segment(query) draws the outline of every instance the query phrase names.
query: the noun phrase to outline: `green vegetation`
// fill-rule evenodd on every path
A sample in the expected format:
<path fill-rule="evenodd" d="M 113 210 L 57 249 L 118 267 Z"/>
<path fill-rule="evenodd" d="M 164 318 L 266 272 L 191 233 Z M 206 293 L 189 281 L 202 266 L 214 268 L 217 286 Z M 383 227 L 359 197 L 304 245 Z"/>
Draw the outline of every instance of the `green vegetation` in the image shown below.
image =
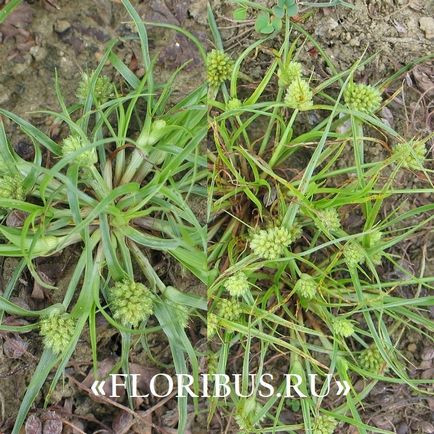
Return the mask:
<path fill-rule="evenodd" d="M 197 47 L 205 69 L 203 82 L 181 98 L 174 89 L 183 65 L 164 84 L 157 79 L 145 25 L 128 0 L 122 0 L 140 40 L 145 75 L 140 80 L 116 54 L 117 40 L 110 42 L 96 69 L 83 74 L 73 105 L 66 104 L 56 76 L 56 90 L 60 111 L 42 111 L 69 132 L 58 143 L 18 115 L 0 108 L 0 114 L 11 121 L 34 143 L 34 161 L 25 161 L 14 150 L 0 121 L 0 256 L 18 258 L 18 265 L 0 298 L 0 331 L 39 334 L 44 349 L 21 404 L 12 434 L 20 434 L 27 415 L 43 386 L 48 382 L 47 405 L 81 337 L 89 336 L 94 376 L 98 376 L 97 318 L 102 318 L 119 333 L 121 356 L 111 373 L 128 373 L 131 350 L 143 349 L 155 364 L 177 374 L 192 373 L 197 391 L 205 348 L 193 346 L 188 326 L 206 327 L 209 341 L 208 374 L 241 374 L 241 393 L 249 390 L 249 373 L 296 374 L 305 380 L 312 373 L 351 383 L 350 394 L 332 399 L 306 393 L 307 398 L 291 400 L 278 392 L 268 397 L 258 397 L 259 383 L 253 385 L 255 397 L 241 397 L 233 389 L 228 399 L 209 398 L 209 422 L 218 411 L 228 432 L 257 433 L 274 432 L 332 434 L 337 427 L 355 427 L 360 434 L 390 432 L 368 424 L 362 414 L 364 400 L 378 382 L 404 384 L 417 394 L 428 393 L 428 382 L 411 378 L 400 344 L 403 334 L 414 330 L 432 342 L 433 325 L 426 312 L 433 303 L 434 276 L 425 275 L 424 263 L 418 272 L 405 268 L 395 250 L 406 240 L 431 234 L 434 217 L 434 171 L 425 144 L 433 137 L 404 137 L 377 115 L 390 101 L 383 92 L 411 65 L 378 83 L 363 84 L 357 73 L 374 59 L 358 59 L 350 69 L 341 72 L 312 37 L 293 18 L 301 7 L 350 6 L 341 0 L 320 3 L 279 0 L 271 9 L 246 0 L 237 0 L 236 20 L 243 20 L 253 11 L 251 25 L 262 37 L 237 53 L 227 53 L 211 8 L 207 10 L 213 45 L 208 51 L 187 31 L 165 23 L 160 26 L 183 34 Z M 60 290 L 45 282 L 36 265 L 37 258 L 54 256 L 68 248 L 79 254 L 61 302 L 35 312 L 13 301 L 21 274 L 28 271 L 39 285 L 53 292 Z M 208 300 L 192 291 L 181 291 L 156 265 L 164 260 L 182 276 L 208 288 Z M 305 38 L 314 46 L 331 73 L 326 79 L 308 69 L 301 53 Z M 156 334 L 171 349 L 173 363 L 167 367 L 148 345 L 148 336 Z M 262 49 L 270 62 L 260 78 L 250 76 L 244 65 Z M 188 398 L 178 398 L 178 433 L 185 433 L 188 420 Z M 401 175 L 417 176 L 417 187 L 402 186 Z M 370 148 L 381 145 L 386 157 L 370 158 Z M 7 217 L 18 210 L 23 220 L 12 226 Z M 29 319 L 25 325 L 4 322 L 12 316 Z M 282 415 L 287 407 L 296 415 L 290 425 Z M 281 378 L 274 389 L 281 393 L 286 387 Z M 209 139 L 208 160 L 203 154 L 207 133 Z M 117 73 L 116 83 L 107 76 L 109 68 Z M 402 287 L 414 289 L 410 297 L 403 295 Z M 194 411 L 199 412 L 199 399 L 193 399 Z M 399 196 L 397 209 L 389 204 Z M 20 2 L 10 1 L 8 10 Z"/>
<path fill-rule="evenodd" d="M 208 294 L 211 303 L 208 326 L 216 373 L 241 373 L 243 392 L 250 391 L 249 374 L 273 373 L 277 376 L 296 372 L 304 379 L 309 374 L 330 375 L 353 384 L 363 378 L 357 391 L 354 386 L 345 398 L 311 396 L 292 402 L 277 394 L 267 398 L 240 399 L 233 389 L 229 400 L 210 399 L 210 420 L 216 412 L 226 416 L 233 432 L 305 432 L 332 434 L 338 425 L 356 427 L 359 433 L 384 433 L 389 431 L 367 425 L 361 413 L 364 400 L 378 381 L 407 384 L 416 393 L 428 392 L 427 384 L 409 377 L 405 357 L 399 349 L 400 338 L 409 330 L 416 330 L 432 341 L 433 324 L 425 313 L 432 300 L 427 294 L 433 289 L 434 277 L 414 273 L 403 267 L 394 250 L 402 241 L 432 233 L 434 206 L 432 201 L 415 201 L 422 194 L 434 194 L 433 171 L 429 166 L 426 144 L 429 138 L 403 137 L 376 115 L 387 102 L 381 95 L 392 79 L 372 85 L 357 83 L 358 68 L 371 62 L 372 58 L 358 60 L 349 70 L 340 72 L 314 39 L 286 15 L 284 22 L 283 46 L 276 48 L 275 36 L 280 27 L 264 32 L 273 34 L 246 47 L 235 59 L 230 78 L 210 95 L 212 145 L 208 158 L 214 167 L 209 189 L 213 204 L 210 212 L 208 257 L 211 269 L 219 269 L 218 277 L 209 285 Z M 301 56 L 304 37 L 313 44 L 332 73 L 325 81 L 306 67 Z M 243 68 L 263 45 L 268 48 L 271 42 L 273 50 L 264 50 L 270 57 L 269 64 L 260 79 L 249 77 L 248 68 Z M 382 143 L 390 144 L 387 158 L 371 160 L 368 149 Z M 399 178 L 403 171 L 408 177 L 417 174 L 420 188 L 401 188 Z M 213 14 L 209 11 L 210 23 L 216 49 L 225 51 Z M 288 405 L 298 415 L 296 424 L 289 425 L 280 418 Z M 415 288 L 414 297 L 404 298 L 401 291 L 403 286 Z M 400 195 L 402 209 L 390 209 L 390 201 Z M 275 391 L 284 391 L 285 381 L 282 377 L 275 386 Z M 392 279 L 386 270 L 395 269 L 400 276 Z M 256 397 L 261 388 L 257 381 L 254 387 Z M 406 71 L 406 66 L 394 78 Z"/>
<path fill-rule="evenodd" d="M 85 329 L 89 333 L 95 374 L 98 368 L 96 317 L 101 314 L 122 336 L 122 356 L 112 372 L 128 372 L 130 348 L 141 346 L 148 352 L 147 336 L 152 333 L 161 333 L 173 352 L 173 366 L 177 373 L 193 372 L 197 379 L 199 369 L 196 353 L 184 329 L 189 316 L 197 317 L 198 311 L 206 309 L 206 299 L 166 285 L 154 269 L 151 252 L 163 252 L 198 280 L 206 283 L 206 230 L 191 208 L 193 201 L 206 201 L 206 160 L 200 156 L 199 147 L 207 133 L 206 110 L 206 81 L 177 101 L 173 95 L 173 84 L 182 68 L 175 72 L 167 83 L 156 82 L 148 48 L 146 28 L 129 2 L 125 0 L 124 4 L 135 23 L 140 39 L 146 72 L 140 81 L 115 54 L 116 40 L 110 43 L 97 69 L 84 75 L 77 89 L 78 103 L 66 107 L 59 84 L 56 89 L 61 112 L 43 112 L 68 128 L 70 134 L 60 143 L 56 143 L 25 120 L 3 109 L 0 113 L 15 122 L 34 144 L 35 156 L 32 162 L 22 160 L 8 143 L 4 127 L 0 123 L 1 169 L 0 208 L 2 213 L 0 256 L 23 258 L 0 301 L 1 313 L 36 319 L 27 326 L 0 326 L 0 330 L 19 332 L 40 329 L 45 348 L 22 402 L 13 432 L 18 433 L 34 400 L 53 368 L 55 373 L 51 380 L 47 403 Z M 79 246 L 80 255 L 62 302 L 41 311 L 29 311 L 10 301 L 21 273 L 26 267 L 41 285 L 54 291 L 38 274 L 34 261 L 37 257 L 50 256 L 72 245 Z M 19 210 L 25 217 L 20 227 L 9 227 L 5 218 L 11 210 Z M 115 85 L 101 72 L 107 61 L 118 71 L 121 81 Z M 187 414 L 186 397 L 179 400 L 179 428 L 182 433 Z M 136 274 L 145 284 L 135 282 Z M 182 29 L 183 34 L 198 41 Z"/>

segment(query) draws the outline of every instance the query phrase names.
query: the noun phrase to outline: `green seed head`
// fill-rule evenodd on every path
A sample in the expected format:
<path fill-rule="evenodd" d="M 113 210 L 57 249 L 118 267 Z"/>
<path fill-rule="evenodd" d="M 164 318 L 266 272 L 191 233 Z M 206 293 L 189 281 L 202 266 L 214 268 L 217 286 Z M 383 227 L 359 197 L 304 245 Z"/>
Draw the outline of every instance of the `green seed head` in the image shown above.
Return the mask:
<path fill-rule="evenodd" d="M 177 314 L 178 322 L 182 328 L 187 328 L 190 317 L 189 309 L 186 306 L 178 304 L 177 307 Z"/>
<path fill-rule="evenodd" d="M 365 252 L 363 248 L 360 244 L 355 241 L 350 241 L 345 245 L 344 250 L 344 255 L 346 263 L 349 268 L 355 268 L 358 264 L 362 264 L 365 260 Z"/>
<path fill-rule="evenodd" d="M 426 152 L 425 143 L 422 141 L 411 141 L 407 143 L 400 143 L 395 146 L 393 150 L 393 155 L 396 159 L 397 163 L 401 165 L 402 167 L 410 169 L 419 170 L 423 168 L 425 161 Z"/>
<path fill-rule="evenodd" d="M 336 334 L 341 336 L 344 337 L 349 337 L 354 333 L 354 329 L 353 325 L 351 321 L 344 318 L 338 318 L 333 321 L 333 330 Z"/>
<path fill-rule="evenodd" d="M 367 371 L 375 373 L 379 373 L 384 366 L 385 362 L 379 351 L 376 346 L 372 346 L 363 350 L 360 354 L 358 360 L 360 367 Z"/>
<path fill-rule="evenodd" d="M 313 104 L 313 95 L 308 82 L 302 79 L 298 78 L 291 83 L 288 88 L 285 98 L 285 102 L 287 106 L 293 109 L 303 110 L 307 110 L 311 108 Z"/>
<path fill-rule="evenodd" d="M 228 278 L 224 283 L 224 287 L 227 289 L 231 296 L 236 297 L 242 296 L 249 291 L 249 283 L 246 274 L 243 272 L 238 272 L 238 273 Z"/>
<path fill-rule="evenodd" d="M 296 241 L 297 240 L 301 237 L 303 233 L 303 229 L 301 225 L 299 223 L 295 222 L 294 223 L 290 230 L 290 233 L 292 241 Z"/>
<path fill-rule="evenodd" d="M 62 145 L 62 153 L 65 158 L 73 153 L 78 151 L 86 146 L 81 137 L 77 136 L 69 136 L 63 140 Z M 89 167 L 93 165 L 97 162 L 97 156 L 95 148 L 81 152 L 71 161 L 71 165 L 73 163 L 83 167 Z"/>
<path fill-rule="evenodd" d="M 333 417 L 326 415 L 321 415 L 316 418 L 315 418 L 312 430 L 312 434 L 333 434 L 338 423 Z"/>
<path fill-rule="evenodd" d="M 114 86 L 108 77 L 104 76 L 99 76 L 96 80 L 93 96 L 97 104 L 103 104 L 109 100 L 114 94 Z M 91 74 L 83 73 L 77 91 L 77 97 L 80 103 L 84 104 L 86 100 L 88 95 L 91 91 L 91 82 L 93 75 L 93 71 Z"/>
<path fill-rule="evenodd" d="M 218 370 L 218 358 L 215 353 L 209 352 L 206 359 L 207 361 L 207 373 L 211 376 L 217 374 Z"/>
<path fill-rule="evenodd" d="M 367 240 L 368 240 L 368 244 L 370 248 L 379 247 L 380 244 L 382 239 L 383 233 L 378 230 L 377 230 L 372 233 L 368 235 Z M 370 254 L 370 258 L 373 263 L 377 265 L 381 264 L 383 254 L 383 250 L 380 250 Z"/>
<path fill-rule="evenodd" d="M 268 229 L 259 231 L 254 234 L 250 242 L 250 247 L 256 255 L 264 259 L 273 260 L 277 259 L 283 256 L 286 248 L 293 240 L 291 233 L 286 227 L 274 227 Z"/>
<path fill-rule="evenodd" d="M 302 273 L 299 279 L 296 283 L 294 287 L 295 291 L 302 297 L 310 300 L 314 298 L 317 293 L 318 285 L 314 278 L 306 273 Z"/>
<path fill-rule="evenodd" d="M 378 230 L 376 230 L 369 234 L 368 239 L 369 247 L 373 247 L 377 246 L 380 241 L 382 240 L 382 236 L 383 236 L 382 232 Z"/>
<path fill-rule="evenodd" d="M 297 80 L 302 78 L 302 65 L 298 62 L 293 61 L 288 64 L 280 69 L 278 73 L 279 81 L 279 85 L 283 87 L 289 86 L 293 81 Z"/>
<path fill-rule="evenodd" d="M 235 98 L 233 98 L 229 100 L 226 106 L 227 110 L 237 110 L 241 108 L 242 107 L 242 103 L 239 99 Z"/>
<path fill-rule="evenodd" d="M 24 200 L 25 196 L 23 186 L 23 179 L 21 175 L 17 175 L 13 176 L 6 175 L 1 177 L 0 178 L 0 198 L 7 199 Z"/>
<path fill-rule="evenodd" d="M 220 317 L 229 321 L 233 321 L 237 319 L 241 316 L 242 312 L 240 303 L 235 300 L 222 299 L 219 304 L 219 309 L 218 314 Z"/>
<path fill-rule="evenodd" d="M 233 66 L 233 62 L 227 54 L 220 50 L 212 50 L 207 56 L 207 76 L 210 86 L 216 88 L 226 80 L 230 78 L 232 72 Z"/>
<path fill-rule="evenodd" d="M 207 338 L 210 339 L 214 337 L 217 332 L 219 327 L 219 323 L 218 318 L 216 315 L 212 313 L 208 313 L 207 318 Z"/>
<path fill-rule="evenodd" d="M 261 410 L 261 406 L 256 400 L 254 396 L 248 398 L 244 398 L 239 401 L 236 408 L 235 419 L 242 433 L 248 433 L 255 429 L 255 427 L 263 418 L 260 420 L 256 420 L 258 415 Z"/>
<path fill-rule="evenodd" d="M 146 320 L 153 312 L 153 294 L 145 285 L 132 281 L 124 280 L 115 283 L 115 286 L 109 289 L 108 294 L 109 300 L 109 304 L 115 319 L 125 326 L 132 325 L 133 327 L 137 326 L 140 322 Z"/>
<path fill-rule="evenodd" d="M 329 208 L 322 210 L 318 211 L 318 218 L 321 222 L 323 226 L 324 227 L 330 232 L 335 232 L 337 231 L 341 228 L 341 224 L 338 212 L 335 208 Z"/>
<path fill-rule="evenodd" d="M 62 353 L 70 342 L 73 336 L 75 330 L 76 322 L 71 316 L 70 314 L 66 313 L 53 312 L 47 317 L 41 320 L 40 325 L 40 333 L 43 337 L 44 345 L 52 350 L 56 354 Z"/>
<path fill-rule="evenodd" d="M 344 93 L 344 98 L 345 102 L 350 109 L 371 114 L 375 112 L 380 108 L 382 99 L 379 90 L 375 87 L 363 84 L 349 83 Z"/>
<path fill-rule="evenodd" d="M 383 252 L 381 251 L 370 255 L 371 260 L 374 265 L 381 265 L 382 263 Z"/>
<path fill-rule="evenodd" d="M 175 314 L 177 322 L 175 323 L 178 324 L 183 329 L 187 327 L 189 320 L 189 309 L 184 305 L 178 303 L 170 302 L 169 302 L 171 306 L 173 309 L 173 313 Z"/>

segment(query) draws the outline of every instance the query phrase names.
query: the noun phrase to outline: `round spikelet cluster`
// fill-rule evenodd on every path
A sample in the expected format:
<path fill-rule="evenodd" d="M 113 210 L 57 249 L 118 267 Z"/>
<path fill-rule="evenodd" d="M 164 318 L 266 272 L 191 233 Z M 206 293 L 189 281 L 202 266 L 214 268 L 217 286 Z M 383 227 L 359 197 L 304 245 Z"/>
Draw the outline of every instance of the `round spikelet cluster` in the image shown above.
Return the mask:
<path fill-rule="evenodd" d="M 384 359 L 379 351 L 376 346 L 372 346 L 365 349 L 360 353 L 358 360 L 360 367 L 367 371 L 375 373 L 379 373 L 382 369 L 385 363 Z"/>
<path fill-rule="evenodd" d="M 295 284 L 294 288 L 297 294 L 302 297 L 310 300 L 314 298 L 317 292 L 318 285 L 314 278 L 308 274 L 302 272 L 299 279 Z"/>
<path fill-rule="evenodd" d="M 264 229 L 257 232 L 252 236 L 250 243 L 250 247 L 256 255 L 264 259 L 273 260 L 280 258 L 284 255 L 286 247 L 290 245 L 293 240 L 293 237 L 290 231 L 284 227 L 274 227 L 264 230 Z"/>
<path fill-rule="evenodd" d="M 231 110 L 237 110 L 241 108 L 242 106 L 242 102 L 237 98 L 231 98 L 226 105 L 226 109 L 230 111 Z"/>
<path fill-rule="evenodd" d="M 187 327 L 190 318 L 189 309 L 184 305 L 178 303 L 174 303 L 172 302 L 169 304 L 173 307 L 173 311 L 176 317 L 177 323 L 183 329 Z"/>
<path fill-rule="evenodd" d="M 147 319 L 153 312 L 154 297 L 151 291 L 143 284 L 128 280 L 124 280 L 115 283 L 114 287 L 110 288 L 108 292 L 109 304 L 115 319 L 125 326 L 136 326 L 141 322 Z"/>
<path fill-rule="evenodd" d="M 368 241 L 369 239 L 369 246 L 371 247 L 375 247 L 381 241 L 383 234 L 381 231 L 377 230 L 376 230 L 369 234 Z"/>
<path fill-rule="evenodd" d="M 207 58 L 207 77 L 209 84 L 213 87 L 217 87 L 221 84 L 226 80 L 230 78 L 232 72 L 233 66 L 233 62 L 229 56 L 223 51 L 215 49 L 208 53 Z"/>
<path fill-rule="evenodd" d="M 354 268 L 358 266 L 356 265 L 362 264 L 365 260 L 365 252 L 362 246 L 358 243 L 354 241 L 349 241 L 344 247 L 344 251 L 343 251 L 346 263 L 349 268 Z"/>
<path fill-rule="evenodd" d="M 108 101 L 114 94 L 114 85 L 107 76 L 99 76 L 96 80 L 93 94 L 95 100 L 98 104 L 102 104 Z M 80 103 L 84 104 L 86 100 L 88 95 L 91 91 L 91 81 L 94 73 L 83 73 L 78 87 L 76 95 Z"/>
<path fill-rule="evenodd" d="M 85 144 L 81 137 L 77 136 L 68 136 L 63 140 L 62 145 L 62 153 L 64 157 L 68 156 L 75 152 L 76 152 L 85 147 Z M 85 167 L 89 167 L 93 165 L 97 162 L 97 157 L 96 150 L 93 148 L 82 152 L 73 159 L 72 163 L 78 164 L 80 166 Z"/>
<path fill-rule="evenodd" d="M 292 61 L 280 69 L 278 73 L 279 81 L 279 85 L 284 86 L 288 86 L 294 81 L 302 78 L 302 65 L 298 62 Z"/>
<path fill-rule="evenodd" d="M 328 415 L 321 415 L 314 419 L 314 421 L 312 430 L 312 434 L 333 434 L 337 426 L 338 422 L 332 417 Z"/>
<path fill-rule="evenodd" d="M 43 338 L 44 345 L 56 354 L 62 353 L 70 342 L 74 334 L 76 323 L 75 319 L 71 317 L 71 315 L 67 313 L 54 312 L 40 321 L 40 333 Z"/>
<path fill-rule="evenodd" d="M 219 304 L 218 316 L 229 321 L 233 321 L 239 318 L 242 313 L 242 309 L 240 303 L 235 300 L 222 299 Z"/>
<path fill-rule="evenodd" d="M 208 313 L 207 318 L 207 338 L 210 339 L 217 333 L 219 327 L 219 323 L 218 318 L 215 314 L 211 313 Z"/>
<path fill-rule="evenodd" d="M 25 199 L 23 184 L 23 178 L 19 175 L 10 176 L 9 174 L 4 176 L 0 177 L 0 198 L 4 199 L 8 199 L 23 200 Z"/>
<path fill-rule="evenodd" d="M 330 232 L 334 232 L 338 231 L 341 227 L 341 225 L 340 218 L 338 212 L 335 208 L 329 208 L 318 211 L 318 218 L 321 222 L 323 226 L 324 227 Z"/>
<path fill-rule="evenodd" d="M 299 78 L 298 78 L 289 85 L 285 98 L 285 104 L 289 107 L 293 109 L 297 109 L 301 111 L 310 109 L 313 104 L 313 94 L 307 81 Z"/>
<path fill-rule="evenodd" d="M 344 99 L 346 104 L 350 109 L 371 114 L 375 112 L 380 108 L 382 99 L 381 94 L 378 89 L 372 86 L 363 84 L 349 83 L 344 93 Z"/>
<path fill-rule="evenodd" d="M 341 336 L 344 337 L 349 337 L 354 334 L 354 329 L 353 325 L 351 321 L 344 318 L 338 318 L 333 321 L 333 330 L 336 334 Z"/>
<path fill-rule="evenodd" d="M 411 141 L 413 142 L 402 143 L 396 144 L 393 150 L 393 155 L 397 161 L 402 167 L 410 169 L 419 170 L 424 167 L 426 152 L 425 143 L 422 141 Z"/>
<path fill-rule="evenodd" d="M 224 283 L 225 290 L 226 288 L 232 297 L 238 297 L 242 296 L 248 292 L 250 285 L 247 277 L 244 272 L 239 272 L 234 275 L 228 278 Z"/>

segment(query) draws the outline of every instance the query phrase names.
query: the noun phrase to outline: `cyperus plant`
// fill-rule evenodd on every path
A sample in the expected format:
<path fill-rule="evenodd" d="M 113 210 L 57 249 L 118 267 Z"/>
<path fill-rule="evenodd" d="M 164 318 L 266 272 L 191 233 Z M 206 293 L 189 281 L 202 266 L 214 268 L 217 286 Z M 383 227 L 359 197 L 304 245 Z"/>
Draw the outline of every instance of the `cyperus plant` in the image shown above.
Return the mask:
<path fill-rule="evenodd" d="M 352 384 L 360 379 L 361 389 L 351 388 L 347 396 L 338 398 L 315 397 L 300 386 L 307 396 L 299 402 L 289 403 L 282 394 L 261 398 L 257 408 L 252 400 L 246 407 L 261 415 L 245 417 L 243 413 L 247 399 L 240 400 L 233 392 L 225 400 L 211 399 L 209 421 L 215 413 L 225 418 L 227 431 L 334 433 L 339 423 L 344 431 L 381 432 L 364 413 L 363 401 L 377 381 L 405 384 L 419 394 L 429 390 L 419 380 L 409 377 L 404 366 L 406 359 L 399 348 L 406 330 L 417 330 L 427 336 L 434 330 L 427 317 L 428 294 L 433 288 L 434 276 L 420 275 L 418 264 L 411 270 L 398 259 L 418 235 L 427 238 L 432 230 L 434 205 L 428 197 L 434 191 L 431 162 L 426 155 L 428 139 L 407 139 L 376 115 L 382 106 L 390 103 L 390 79 L 373 85 L 358 83 L 359 66 L 367 67 L 371 59 L 360 59 L 345 71 L 339 71 L 333 61 L 303 26 L 287 17 L 282 18 L 283 38 L 276 37 L 272 12 L 268 10 L 262 23 L 270 36 L 244 47 L 234 64 L 228 87 L 223 86 L 209 99 L 211 136 L 209 159 L 214 169 L 210 182 L 209 261 L 211 268 L 219 271 L 211 276 L 209 290 L 208 334 L 218 373 L 248 375 L 274 371 L 295 374 L 306 380 L 308 374 L 329 375 Z M 305 43 L 312 44 L 330 73 L 329 77 L 315 70 L 316 61 L 304 62 Z M 224 44 L 211 12 L 211 29 L 215 45 L 223 50 Z M 237 318 L 227 297 L 246 287 L 238 301 Z M 404 175 L 409 170 L 416 172 L 417 187 L 407 186 Z M 261 75 L 251 73 L 251 64 L 257 64 L 258 52 L 264 68 Z M 262 4 L 238 0 L 240 6 L 262 9 Z M 285 390 L 285 382 L 276 380 L 275 392 Z M 243 102 L 230 111 L 234 97 Z M 308 2 L 320 7 L 337 2 Z M 376 157 L 386 150 L 390 153 L 383 159 Z M 407 65 L 395 77 L 409 70 Z M 292 425 L 288 425 L 288 404 Z"/>
<path fill-rule="evenodd" d="M 173 352 L 174 368 L 179 373 L 187 373 L 187 356 L 193 375 L 198 376 L 198 360 L 185 330 L 190 313 L 207 307 L 204 298 L 174 288 L 176 282 L 154 271 L 152 255 L 159 254 L 163 260 L 170 260 L 199 282 L 207 282 L 205 249 L 206 237 L 204 225 L 190 207 L 191 201 L 201 201 L 207 194 L 201 182 L 206 176 L 204 159 L 199 156 L 198 148 L 207 131 L 205 98 L 207 92 L 205 80 L 180 98 L 173 96 L 173 83 L 183 68 L 178 69 L 167 83 L 156 82 L 148 46 L 146 28 L 128 0 L 124 4 L 138 30 L 146 73 L 140 81 L 115 54 L 117 41 L 110 42 L 95 71 L 84 74 L 77 90 L 78 103 L 67 108 L 57 81 L 56 90 L 61 111 L 45 112 L 63 127 L 67 137 L 57 143 L 27 121 L 4 109 L 0 113 L 14 122 L 35 145 L 35 159 L 30 163 L 16 155 L 0 123 L 0 158 L 1 163 L 0 210 L 3 217 L 17 210 L 23 213 L 25 219 L 16 227 L 8 226 L 3 218 L 0 227 L 0 255 L 22 258 L 17 272 L 0 299 L 2 316 L 6 313 L 41 319 L 30 326 L 40 329 L 45 348 L 22 402 L 12 433 L 19 433 L 29 409 L 52 369 L 56 368 L 46 401 L 58 382 L 84 329 L 88 326 L 95 373 L 98 365 L 98 338 L 96 330 L 96 316 L 102 316 L 120 332 L 122 353 L 117 369 L 128 371 L 130 346 L 139 344 L 150 330 L 162 334 Z M 80 253 L 60 306 L 53 310 L 33 311 L 22 308 L 9 301 L 21 273 L 26 267 L 38 283 L 54 290 L 39 274 L 34 260 L 60 252 L 74 244 Z M 101 72 L 106 62 L 111 62 L 120 74 L 123 92 Z M 187 413 L 186 398 L 179 398 L 179 430 L 183 433 Z M 199 48 L 205 63 L 204 50 L 193 36 L 184 32 Z M 12 330 L 19 333 L 23 328 L 16 326 Z"/>

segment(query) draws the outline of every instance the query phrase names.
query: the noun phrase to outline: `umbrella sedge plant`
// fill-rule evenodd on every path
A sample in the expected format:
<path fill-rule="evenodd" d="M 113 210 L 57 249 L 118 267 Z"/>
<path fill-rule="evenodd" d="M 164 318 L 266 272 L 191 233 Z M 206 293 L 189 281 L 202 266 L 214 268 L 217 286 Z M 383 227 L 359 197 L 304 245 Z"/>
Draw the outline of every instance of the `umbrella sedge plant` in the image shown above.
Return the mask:
<path fill-rule="evenodd" d="M 208 257 L 210 269 L 218 270 L 208 289 L 209 304 L 208 329 L 211 352 L 209 368 L 215 374 L 241 374 L 243 398 L 233 389 L 229 398 L 211 398 L 209 420 L 217 413 L 227 421 L 227 432 L 259 433 L 274 432 L 332 434 L 339 426 L 345 433 L 352 425 L 360 434 L 391 432 L 374 426 L 363 417 L 363 402 L 378 382 L 406 384 L 415 394 L 429 394 L 429 381 L 410 377 L 406 358 L 399 346 L 406 331 L 415 330 L 432 342 L 433 324 L 427 315 L 434 276 L 424 274 L 426 257 L 422 255 L 419 273 L 402 266 L 396 251 L 404 240 L 431 235 L 434 216 L 433 171 L 427 145 L 431 137 L 404 137 L 378 116 L 380 108 L 389 102 L 383 93 L 398 77 L 426 58 L 419 59 L 381 82 L 370 85 L 358 82 L 358 70 L 372 61 L 372 57 L 359 59 L 349 70 L 340 72 L 315 40 L 297 23 L 286 19 L 282 46 L 274 34 L 258 40 L 236 55 L 226 53 L 212 10 L 209 6 L 209 21 L 215 45 L 208 58 L 210 123 L 212 142 L 208 158 L 214 169 L 210 179 L 209 233 Z M 346 397 L 326 396 L 326 386 L 314 397 L 302 386 L 306 398 L 287 400 L 284 375 L 293 373 L 306 380 L 308 374 L 330 375 L 353 385 Z M 302 54 L 304 38 L 314 45 L 332 74 L 324 80 L 305 67 Z M 265 397 L 257 396 L 261 386 L 248 375 L 274 373 L 274 395 Z M 268 67 L 257 80 L 249 76 L 249 69 L 259 52 L 270 57 Z M 370 161 L 367 157 L 368 146 L 382 146 L 389 151 L 385 159 Z M 404 175 L 418 178 L 418 186 L 403 189 L 399 180 Z M 401 196 L 401 209 L 392 209 L 390 202 Z M 413 288 L 412 296 L 406 297 L 403 288 Z M 350 215 L 359 223 L 352 225 Z"/>
<path fill-rule="evenodd" d="M 1 108 L 0 114 L 15 123 L 34 145 L 35 156 L 32 162 L 22 160 L 13 150 L 2 122 L 0 126 L 0 238 L 0 256 L 22 258 L 0 299 L 2 324 L 0 330 L 19 333 L 35 330 L 42 335 L 44 350 L 24 396 L 12 433 L 19 433 L 33 402 L 46 381 L 51 381 L 46 403 L 64 371 L 85 328 L 89 331 L 95 376 L 98 369 L 96 317 L 101 314 L 110 325 L 118 330 L 122 338 L 122 354 L 113 371 L 128 373 L 129 353 L 131 348 L 141 343 L 146 351 L 146 338 L 151 332 L 164 334 L 173 356 L 173 366 L 176 373 L 191 373 L 197 378 L 199 370 L 197 356 L 185 328 L 191 318 L 201 318 L 206 305 L 205 299 L 164 283 L 153 267 L 151 253 L 158 251 L 170 256 L 200 282 L 206 282 L 206 233 L 204 223 L 198 219 L 190 206 L 193 200 L 206 200 L 206 161 L 198 150 L 207 132 L 206 111 L 206 81 L 181 99 L 173 94 L 177 77 L 185 65 L 174 72 L 167 83 L 158 83 L 154 75 L 154 63 L 149 52 L 146 27 L 128 0 L 124 4 L 135 25 L 140 41 L 145 73 L 140 81 L 116 54 L 117 41 L 111 42 L 95 71 L 84 74 L 77 90 L 77 103 L 66 107 L 57 79 L 56 90 L 61 112 L 42 112 L 67 127 L 69 133 L 59 144 L 27 121 Z M 11 301 L 16 284 L 25 270 L 29 270 L 36 282 L 54 291 L 39 275 L 34 263 L 36 258 L 52 256 L 73 245 L 80 246 L 80 254 L 62 302 L 39 311 L 28 310 Z M 179 398 L 179 432 L 183 432 L 187 419 L 187 398 Z M 117 72 L 121 83 L 115 85 L 101 72 L 108 61 Z M 181 32 L 195 44 L 204 59 L 204 50 L 195 37 L 182 29 L 167 25 L 170 29 Z M 28 319 L 29 323 L 23 326 L 6 325 L 10 315 Z M 23 217 L 13 228 L 6 221 L 8 215 L 17 212 Z"/>

